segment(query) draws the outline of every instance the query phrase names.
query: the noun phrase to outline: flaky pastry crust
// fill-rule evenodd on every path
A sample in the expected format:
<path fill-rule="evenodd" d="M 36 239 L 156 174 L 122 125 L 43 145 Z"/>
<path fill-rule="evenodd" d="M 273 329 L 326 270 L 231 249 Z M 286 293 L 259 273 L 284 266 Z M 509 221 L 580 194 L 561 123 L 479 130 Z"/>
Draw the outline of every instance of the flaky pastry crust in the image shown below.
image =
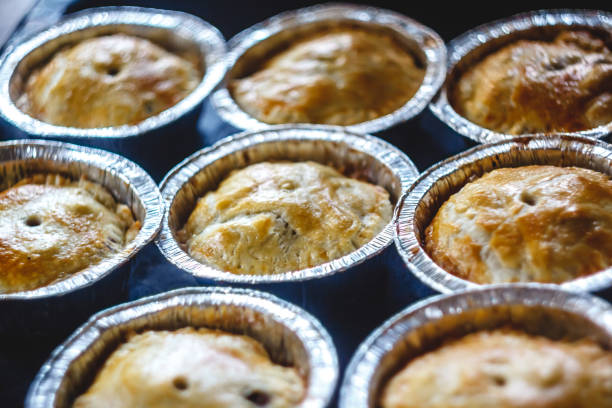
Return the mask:
<path fill-rule="evenodd" d="M 416 92 L 422 83 L 425 73 L 413 56 L 390 35 L 370 30 L 355 28 L 339 28 L 315 34 L 297 41 L 286 50 L 273 57 L 258 71 L 247 77 L 230 81 L 229 90 L 240 107 L 258 120 L 271 124 L 292 123 L 310 123 L 340 125 L 349 125 L 371 120 L 395 111 L 407 102 Z"/>
<path fill-rule="evenodd" d="M 344 176 L 334 169 L 314 162 L 262 162 L 234 171 L 222 182 L 217 190 L 209 192 L 199 200 L 180 235 L 186 244 L 189 254 L 199 261 L 236 274 L 270 274 L 309 268 L 343 256 L 367 243 L 384 228 L 391 218 L 392 208 L 388 193 L 384 188 Z"/>
<path fill-rule="evenodd" d="M 62 50 L 55 54 L 47 64 L 32 73 L 27 80 L 24 93 L 18 101 L 20 109 L 40 120 L 56 125 L 81 128 L 94 128 L 136 124 L 171 107 L 187 96 L 200 82 L 201 74 L 192 63 L 167 51 L 145 39 L 121 34 L 115 34 L 85 40 L 72 47 Z"/>
<path fill-rule="evenodd" d="M 117 204 L 111 194 L 101 185 L 82 179 L 74 181 L 56 174 L 38 174 L 22 180 L 14 186 L 0 193 L 0 289 L 0 293 L 6 293 L 30 290 L 58 281 L 99 262 L 119 250 L 137 234 L 140 228 L 140 222 L 134 221 L 131 210 L 123 204 Z"/>
<path fill-rule="evenodd" d="M 590 129 L 612 122 L 612 51 L 598 38 L 586 31 L 563 31 L 552 41 L 519 40 L 493 53 L 471 67 L 459 78 L 451 93 L 451 104 L 458 113 L 478 125 L 498 132 L 510 134 L 522 134 L 558 131 L 572 132 Z"/>
<path fill-rule="evenodd" d="M 425 235 L 425 247 L 432 259 L 447 271 L 465 279 L 481 284 L 524 281 L 560 283 L 588 275 L 612 266 L 612 181 L 602 173 L 583 168 L 533 165 L 515 168 L 505 168 L 494 170 L 467 184 L 443 204 L 427 229 Z"/>
<path fill-rule="evenodd" d="M 490 332 L 477 332 L 448 343 L 437 349 L 413 360 L 390 380 L 384 390 L 381 400 L 382 408 L 599 408 L 612 407 L 612 352 L 603 350 L 597 343 L 587 339 L 574 342 L 556 341 L 511 330 L 497 330 Z"/>
<path fill-rule="evenodd" d="M 163 407 L 190 408 L 287 408 L 297 406 L 305 394 L 304 382 L 295 369 L 274 364 L 261 344 L 250 337 L 206 329 L 183 328 L 175 331 L 150 331 L 134 335 L 107 359 L 90 388 L 75 401 L 74 408 L 139 408 L 159 408 Z"/>

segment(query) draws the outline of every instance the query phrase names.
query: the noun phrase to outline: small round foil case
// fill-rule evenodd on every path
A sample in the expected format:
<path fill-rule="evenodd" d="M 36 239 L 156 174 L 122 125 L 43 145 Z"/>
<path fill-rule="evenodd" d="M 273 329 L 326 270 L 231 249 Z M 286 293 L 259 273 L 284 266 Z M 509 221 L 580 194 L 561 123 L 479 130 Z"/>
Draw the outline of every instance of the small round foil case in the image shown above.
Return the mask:
<path fill-rule="evenodd" d="M 532 165 L 576 166 L 594 170 L 612 177 L 612 145 L 595 139 L 567 134 L 547 137 L 525 136 L 486 145 L 480 145 L 434 165 L 421 174 L 400 199 L 394 215 L 396 230 L 395 243 L 402 258 L 412 273 L 432 289 L 442 293 L 455 292 L 477 287 L 481 285 L 462 279 L 446 271 L 435 263 L 425 251 L 424 232 L 442 204 L 453 194 L 460 190 L 463 186 L 486 173 L 498 168 Z M 612 286 L 612 267 L 584 277 L 562 283 L 559 287 L 567 290 L 593 292 L 600 291 Z"/>
<path fill-rule="evenodd" d="M 262 122 L 253 117 L 240 108 L 227 88 L 227 82 L 248 72 L 299 36 L 348 23 L 372 29 L 391 33 L 410 49 L 414 54 L 426 67 L 426 75 L 417 93 L 398 110 L 379 118 L 344 127 L 349 130 L 360 133 L 377 133 L 413 118 L 423 110 L 438 90 L 445 78 L 446 49 L 443 40 L 431 29 L 401 14 L 387 10 L 368 6 L 332 3 L 284 12 L 246 29 L 229 40 L 227 59 L 228 70 L 224 80 L 225 85 L 215 92 L 211 98 L 212 105 L 222 119 L 238 129 L 249 130 L 264 129 L 274 125 Z"/>
<path fill-rule="evenodd" d="M 161 253 L 175 266 L 193 276 L 200 285 L 231 285 L 265 290 L 301 306 L 318 317 L 339 343 L 346 346 L 340 353 L 341 362 L 346 361 L 361 339 L 383 320 L 423 294 L 419 290 L 430 291 L 417 280 L 405 273 L 402 261 L 393 245 L 393 224 L 392 219 L 370 242 L 353 252 L 329 262 L 306 269 L 269 275 L 241 275 L 220 270 L 192 258 L 176 234 L 184 225 L 200 198 L 208 191 L 214 190 L 230 172 L 258 162 L 283 160 L 296 161 L 310 160 L 338 168 L 350 169 L 364 175 L 370 182 L 382 186 L 389 192 L 393 206 L 418 173 L 410 159 L 390 144 L 376 137 L 355 134 L 340 128 L 283 125 L 265 130 L 241 133 L 227 138 L 190 156 L 168 173 L 160 187 L 166 207 L 161 232 L 156 241 Z"/>
<path fill-rule="evenodd" d="M 338 128 L 299 125 L 295 126 L 283 125 L 265 130 L 241 133 L 225 139 L 211 147 L 203 149 L 184 160 L 168 173 L 159 186 L 166 206 L 161 232 L 156 241 L 159 248 L 168 260 L 180 268 L 198 277 L 238 284 L 297 282 L 333 275 L 349 268 L 381 252 L 393 241 L 393 224 L 392 219 L 382 231 L 368 243 L 354 252 L 325 264 L 302 270 L 275 274 L 261 275 L 236 274 L 222 271 L 191 258 L 175 233 L 182 228 L 201 197 L 208 191 L 212 191 L 232 171 L 258 162 L 283 160 L 298 161 L 312 160 L 338 168 L 348 168 L 363 172 L 375 184 L 381 185 L 389 192 L 394 203 L 419 173 L 408 157 L 388 143 L 372 136 L 360 135 Z"/>
<path fill-rule="evenodd" d="M 429 298 L 410 306 L 387 321 L 372 333 L 359 347 L 346 371 L 340 390 L 340 408 L 373 408 L 378 406 L 382 391 L 389 380 L 411 360 L 441 345 L 448 340 L 462 337 L 471 333 L 509 327 L 529 334 L 547 337 L 553 340 L 574 340 L 588 338 L 598 343 L 605 349 L 612 349 L 612 307 L 608 303 L 593 296 L 560 290 L 552 286 L 535 286 L 531 284 L 520 284 L 515 286 L 499 285 Z"/>
<path fill-rule="evenodd" d="M 17 130 L 16 136 L 51 138 L 128 153 L 133 159 L 140 160 L 145 152 L 142 148 L 143 144 L 164 146 L 165 156 L 177 150 L 177 155 L 173 155 L 174 162 L 195 150 L 199 144 L 190 134 L 195 134 L 196 123 L 200 105 L 224 76 L 226 68 L 225 61 L 226 45 L 223 37 L 215 27 L 197 17 L 182 12 L 134 7 L 103 7 L 89 9 L 67 16 L 55 24 L 29 36 L 5 52 L 0 69 L 0 115 Z M 189 95 L 172 107 L 133 125 L 97 128 L 80 128 L 59 126 L 41 121 L 20 110 L 15 102 L 23 92 L 23 88 L 31 72 L 49 59 L 57 51 L 86 39 L 115 33 L 122 33 L 148 39 L 177 54 L 197 62 L 203 73 L 201 82 Z M 180 140 L 169 140 L 168 134 L 176 134 L 179 129 L 185 133 Z M 150 170 L 155 170 L 155 162 L 152 158 Z M 178 149 L 185 143 L 190 150 Z"/>
<path fill-rule="evenodd" d="M 141 332 L 148 330 L 176 330 L 183 327 L 203 327 L 247 335 L 262 343 L 273 361 L 278 364 L 294 366 L 305 381 L 306 394 L 299 407 L 306 408 L 323 408 L 328 406 L 334 392 L 338 378 L 338 365 L 335 348 L 329 335 L 321 324 L 313 317 L 298 307 L 264 292 L 232 288 L 184 288 L 145 298 L 104 310 L 93 316 L 52 353 L 49 359 L 42 367 L 30 387 L 25 403 L 26 408 L 71 407 L 74 399 L 86 391 L 106 358 L 125 340 L 128 333 Z"/>
<path fill-rule="evenodd" d="M 451 88 L 466 69 L 489 54 L 509 44 L 522 39 L 541 39 L 568 28 L 582 28 L 605 33 L 609 36 L 612 32 L 612 14 L 607 12 L 591 10 L 541 10 L 516 15 L 479 26 L 459 36 L 448 43 L 448 59 L 446 80 L 438 93 L 429 106 L 430 110 L 443 122 L 459 134 L 480 143 L 491 143 L 516 137 L 517 135 L 506 134 L 482 127 L 470 121 L 456 112 L 449 101 L 449 93 Z M 575 135 L 601 138 L 612 132 L 612 123 L 595 128 L 578 132 L 571 132 Z M 539 136 L 545 134 L 533 134 Z"/>
<path fill-rule="evenodd" d="M 59 142 L 39 140 L 21 140 L 0 143 L 0 191 L 6 190 L 23 178 L 39 173 L 56 173 L 77 180 L 82 176 L 93 182 L 100 184 L 110 191 L 118 203 L 126 204 L 142 226 L 134 239 L 126 244 L 120 251 L 66 278 L 33 290 L 0 294 L 0 331 L 3 335 L 26 333 L 32 335 L 38 333 L 49 334 L 69 328 L 73 329 L 95 311 L 126 299 L 130 266 L 129 262 L 143 247 L 154 239 L 160 229 L 163 212 L 163 205 L 159 190 L 149 175 L 141 168 L 126 158 L 106 151 Z"/>

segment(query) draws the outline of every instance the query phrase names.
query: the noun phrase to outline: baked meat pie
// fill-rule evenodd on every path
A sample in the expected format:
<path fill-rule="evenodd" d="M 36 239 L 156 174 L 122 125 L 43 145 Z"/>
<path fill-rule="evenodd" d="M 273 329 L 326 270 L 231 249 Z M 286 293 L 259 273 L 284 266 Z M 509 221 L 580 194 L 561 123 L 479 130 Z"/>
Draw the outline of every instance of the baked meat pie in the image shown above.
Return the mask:
<path fill-rule="evenodd" d="M 274 364 L 261 344 L 250 337 L 206 329 L 183 328 L 176 331 L 149 331 L 131 336 L 126 343 L 122 344 L 106 361 L 88 390 L 74 401 L 74 408 L 139 408 L 175 407 L 180 408 L 288 408 L 298 406 L 305 393 L 305 383 L 295 369 Z"/>
<path fill-rule="evenodd" d="M 425 231 L 425 248 L 434 261 L 447 271 L 461 278 L 481 284 L 526 281 L 560 283 L 588 275 L 612 266 L 612 182 L 607 175 L 584 168 L 535 165 L 515 168 L 503 168 L 494 170 L 467 184 L 443 204 Z"/>
<path fill-rule="evenodd" d="M 102 186 L 84 179 L 74 181 L 55 174 L 39 174 L 22 180 L 16 185 L 0 193 L 0 293 L 5 293 L 32 290 L 65 278 L 98 262 L 118 251 L 139 232 L 140 223 L 134 220 L 130 209 L 122 204 L 117 204 L 111 194 Z"/>
<path fill-rule="evenodd" d="M 344 176 L 333 168 L 314 162 L 262 162 L 234 171 L 221 183 L 216 191 L 210 191 L 200 199 L 180 234 L 190 255 L 197 260 L 222 270 L 238 274 L 270 274 L 309 268 L 343 256 L 355 250 L 368 242 L 385 227 L 391 218 L 392 208 L 388 193 L 384 188 Z"/>
<path fill-rule="evenodd" d="M 81 128 L 94 128 L 136 124 L 171 107 L 187 96 L 200 82 L 202 75 L 192 62 L 173 54 L 145 39 L 121 34 L 116 34 L 88 39 L 56 53 L 47 64 L 32 73 L 27 81 L 24 93 L 18 102 L 20 108 L 39 120 L 56 125 Z"/>
<path fill-rule="evenodd" d="M 451 104 L 458 113 L 478 125 L 498 132 L 510 134 L 523 134 L 559 131 L 572 132 L 590 129 L 612 122 L 612 52 L 601 39 L 586 31 L 563 31 L 552 41 L 521 40 L 504 47 L 475 64 L 460 76 L 451 93 Z"/>
<path fill-rule="evenodd" d="M 521 408 L 526 407 L 549 408 L 602 408 L 612 406 L 612 352 L 603 350 L 596 342 L 585 339 L 578 341 L 557 341 L 516 331 L 499 329 L 491 332 L 477 332 L 447 343 L 438 349 L 414 359 L 390 380 L 384 390 L 381 400 L 381 408 Z"/>
<path fill-rule="evenodd" d="M 403 105 L 415 94 L 424 78 L 425 72 L 416 58 L 390 34 L 361 28 L 347 27 L 328 30 L 299 39 L 285 50 L 264 63 L 260 69 L 251 75 L 230 82 L 229 90 L 240 107 L 249 114 L 259 120 L 271 124 L 294 123 L 309 123 L 339 125 L 350 125 L 371 120 L 395 111 Z"/>

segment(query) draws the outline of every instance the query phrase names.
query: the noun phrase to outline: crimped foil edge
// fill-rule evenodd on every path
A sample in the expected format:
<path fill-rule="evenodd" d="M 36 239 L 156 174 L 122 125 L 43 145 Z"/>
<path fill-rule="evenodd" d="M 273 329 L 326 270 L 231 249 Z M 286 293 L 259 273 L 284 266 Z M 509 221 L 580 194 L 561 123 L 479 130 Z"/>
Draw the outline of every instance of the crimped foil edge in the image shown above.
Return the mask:
<path fill-rule="evenodd" d="M 571 134 L 544 137 L 524 136 L 487 145 L 480 145 L 447 159 L 427 169 L 406 191 L 398 202 L 394 213 L 395 231 L 395 243 L 400 255 L 412 273 L 428 286 L 441 293 L 454 292 L 487 285 L 480 285 L 457 277 L 447 272 L 433 261 L 425 251 L 415 231 L 415 213 L 421 201 L 439 180 L 449 175 L 465 173 L 464 166 L 479 162 L 484 159 L 491 160 L 492 168 L 509 167 L 504 165 L 504 157 L 520 152 L 539 151 L 551 151 L 560 156 L 574 154 L 583 157 L 583 161 L 588 161 L 592 169 L 612 176 L 612 167 L 608 163 L 612 163 L 612 146 L 604 142 Z M 612 267 L 587 276 L 557 285 L 564 290 L 593 292 L 612 286 Z M 545 160 L 537 161 L 532 164 L 555 163 L 556 157 L 550 154 Z M 597 164 L 593 158 L 601 159 L 605 164 Z M 523 159 L 521 165 L 526 165 L 528 160 Z M 465 180 L 470 177 L 467 173 Z M 588 150 L 588 156 L 584 149 Z"/>
<path fill-rule="evenodd" d="M 400 108 L 393 112 L 375 119 L 353 125 L 345 126 L 348 130 L 359 133 L 376 133 L 413 118 L 424 109 L 443 83 L 446 73 L 446 49 L 443 41 L 435 31 L 408 17 L 393 11 L 367 6 L 338 3 L 330 3 L 284 12 L 263 21 L 241 32 L 228 41 L 229 51 L 226 58 L 228 69 L 222 87 L 211 96 L 212 105 L 221 118 L 238 129 L 247 130 L 265 129 L 274 126 L 258 120 L 242 110 L 233 98 L 227 88 L 227 82 L 233 66 L 240 57 L 251 47 L 282 31 L 291 29 L 307 23 L 344 20 L 367 24 L 378 24 L 394 30 L 400 35 L 417 42 L 426 59 L 426 74 L 416 94 Z"/>
<path fill-rule="evenodd" d="M 344 271 L 382 252 L 393 240 L 393 220 L 389 221 L 385 228 L 368 243 L 353 252 L 342 257 L 317 266 L 296 271 L 265 275 L 241 275 L 222 271 L 197 261 L 189 256 L 179 245 L 169 224 L 169 215 L 176 194 L 190 179 L 216 160 L 245 149 L 252 145 L 295 140 L 302 141 L 326 141 L 344 144 L 371 157 L 393 172 L 400 187 L 400 191 L 404 191 L 417 176 L 418 171 L 410 159 L 402 152 L 390 144 L 373 136 L 356 134 L 339 127 L 304 125 L 281 125 L 264 130 L 240 133 L 223 139 L 211 147 L 200 150 L 184 160 L 168 173 L 160 185 L 164 202 L 166 206 L 160 234 L 155 242 L 163 255 L 172 263 L 182 270 L 199 277 L 223 282 L 248 284 L 303 281 L 327 276 Z"/>
<path fill-rule="evenodd" d="M 373 408 L 378 406 L 377 401 L 382 387 L 390 376 L 401 367 L 388 367 L 400 363 L 397 359 L 389 360 L 396 353 L 401 360 L 402 351 L 398 352 L 399 344 L 411 334 L 428 325 L 444 319 L 449 327 L 445 332 L 452 332 L 452 328 L 460 328 L 460 332 L 472 332 L 498 327 L 503 322 L 532 332 L 538 317 L 531 323 L 529 313 L 515 320 L 511 311 L 506 315 L 497 314 L 498 307 L 506 307 L 510 310 L 520 308 L 527 310 L 544 309 L 555 321 L 554 323 L 568 334 L 573 334 L 577 337 L 591 337 L 608 349 L 612 346 L 612 308 L 608 303 L 593 296 L 560 290 L 552 285 L 536 285 L 527 283 L 510 286 L 504 284 L 474 289 L 453 294 L 438 295 L 421 301 L 410 306 L 389 319 L 373 332 L 368 337 L 359 347 L 348 365 L 341 385 L 339 404 L 339 408 Z M 413 355 L 417 356 L 427 351 L 428 343 L 425 338 L 425 333 L 421 332 L 421 338 L 411 339 L 410 344 L 414 350 L 410 350 Z M 466 322 L 462 321 L 461 314 L 484 311 L 477 319 Z M 552 321 L 548 320 L 537 326 L 540 334 L 545 334 Z M 429 330 L 429 337 L 439 337 L 435 340 L 445 340 L 441 332 Z M 576 325 L 577 320 L 583 323 Z"/>
<path fill-rule="evenodd" d="M 162 327 L 177 317 L 168 311 L 188 308 L 205 310 L 209 308 L 234 306 L 240 308 L 253 310 L 272 320 L 274 324 L 280 324 L 300 341 L 306 352 L 309 371 L 305 398 L 299 406 L 305 408 L 322 408 L 327 406 L 333 394 L 338 378 L 338 363 L 335 348 L 330 336 L 318 320 L 300 308 L 267 293 L 245 289 L 227 288 L 184 288 L 163 293 L 113 307 L 100 312 L 93 316 L 70 336 L 65 342 L 56 348 L 42 367 L 29 389 L 25 404 L 27 408 L 55 406 L 63 381 L 71 381 L 65 377 L 72 363 L 88 352 L 108 329 L 140 319 L 149 320 L 153 326 Z"/>
<path fill-rule="evenodd" d="M 492 143 L 517 137 L 518 135 L 506 134 L 482 127 L 470 121 L 456 112 L 448 100 L 448 89 L 456 65 L 471 52 L 490 41 L 500 39 L 513 33 L 542 27 L 567 26 L 577 25 L 603 29 L 612 32 L 612 13 L 594 10 L 577 10 L 562 9 L 558 10 L 542 10 L 517 14 L 508 18 L 497 20 L 477 27 L 452 40 L 448 45 L 447 79 L 429 105 L 430 110 L 443 122 L 459 134 L 480 143 Z M 612 133 L 612 122 L 595 128 L 577 132 L 571 132 L 572 135 L 600 138 Z M 547 133 L 537 133 L 535 134 L 525 134 L 520 136 L 543 136 Z"/>
<path fill-rule="evenodd" d="M 89 286 L 130 260 L 137 252 L 154 239 L 160 229 L 163 212 L 163 203 L 159 190 L 150 176 L 138 165 L 121 156 L 107 151 L 60 142 L 41 140 L 20 140 L 14 141 L 0 142 L 0 167 L 9 162 L 26 162 L 30 160 L 51 162 L 72 167 L 78 166 L 80 174 L 87 174 L 87 169 L 95 169 L 103 174 L 101 180 L 89 179 L 108 188 L 120 204 L 132 201 L 142 207 L 145 217 L 139 220 L 137 210 L 132 206 L 134 215 L 142 224 L 137 236 L 119 251 L 106 258 L 99 263 L 90 266 L 66 278 L 43 287 L 28 291 L 0 294 L 0 301 L 35 299 L 62 295 Z M 47 171 L 53 172 L 56 167 L 44 165 Z M 114 188 L 109 188 L 111 183 Z"/>
<path fill-rule="evenodd" d="M 126 138 L 139 135 L 167 125 L 192 110 L 208 96 L 224 76 L 226 70 L 225 59 L 226 46 L 224 38 L 215 27 L 195 16 L 183 12 L 137 7 L 102 7 L 84 10 L 67 16 L 55 24 L 27 37 L 23 41 L 7 50 L 1 58 L 0 75 L 0 115 L 14 126 L 36 137 L 110 138 Z M 197 45 L 205 60 L 203 77 L 198 87 L 175 105 L 134 125 L 97 128 L 80 128 L 59 126 L 38 120 L 19 109 L 10 97 L 10 89 L 14 71 L 22 60 L 38 48 L 65 35 L 84 30 L 93 29 L 109 25 L 132 25 L 166 30 L 173 33 L 180 33 Z"/>

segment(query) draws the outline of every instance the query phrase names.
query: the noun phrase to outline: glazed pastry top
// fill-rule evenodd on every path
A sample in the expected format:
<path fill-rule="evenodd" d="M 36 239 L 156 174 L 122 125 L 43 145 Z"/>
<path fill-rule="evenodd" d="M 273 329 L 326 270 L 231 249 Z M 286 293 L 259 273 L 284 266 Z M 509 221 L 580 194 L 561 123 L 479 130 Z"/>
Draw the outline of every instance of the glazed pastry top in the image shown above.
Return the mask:
<path fill-rule="evenodd" d="M 200 82 L 202 75 L 191 62 L 169 52 L 145 39 L 123 34 L 115 34 L 85 40 L 72 47 L 57 52 L 46 65 L 31 74 L 25 87 L 25 92 L 17 103 L 20 108 L 39 120 L 56 125 L 81 128 L 94 128 L 136 124 L 171 107 L 187 96 Z"/>
<path fill-rule="evenodd" d="M 451 104 L 458 113 L 480 126 L 503 133 L 514 134 L 539 133 L 557 131 L 575 132 L 590 129 L 612 122 L 612 52 L 601 39 L 586 31 L 563 31 L 552 41 L 521 40 L 504 47 L 476 63 L 460 76 L 451 93 Z"/>
<path fill-rule="evenodd" d="M 234 171 L 221 183 L 216 191 L 210 191 L 201 197 L 180 234 L 192 257 L 222 270 L 240 274 L 270 274 L 309 268 L 343 256 L 367 243 L 384 228 L 391 218 L 392 208 L 388 193 L 384 188 L 344 176 L 331 167 L 312 162 L 262 162 Z"/>
<path fill-rule="evenodd" d="M 415 94 L 424 78 L 425 72 L 413 55 L 389 34 L 358 28 L 338 28 L 315 34 L 299 40 L 264 64 L 261 69 L 249 76 L 231 81 L 228 87 L 239 106 L 252 116 L 263 122 L 274 124 L 289 123 L 310 123 L 340 125 L 349 125 L 371 120 L 390 113 L 401 107 Z"/>
<path fill-rule="evenodd" d="M 447 271 L 461 278 L 481 284 L 526 281 L 560 283 L 588 275 L 612 266 L 612 181 L 605 174 L 583 168 L 533 165 L 515 168 L 503 168 L 494 170 L 467 184 L 443 204 L 426 230 L 425 237 L 426 250 L 435 262 Z"/>
<path fill-rule="evenodd" d="M 40 174 L 22 180 L 16 185 L 0 193 L 0 263 L 2 267 L 0 274 L 0 293 L 31 290 L 64 278 L 100 261 L 118 251 L 139 232 L 140 222 L 134 220 L 130 209 L 122 204 L 117 204 L 111 194 L 102 186 L 84 179 L 74 181 L 55 174 Z"/>

